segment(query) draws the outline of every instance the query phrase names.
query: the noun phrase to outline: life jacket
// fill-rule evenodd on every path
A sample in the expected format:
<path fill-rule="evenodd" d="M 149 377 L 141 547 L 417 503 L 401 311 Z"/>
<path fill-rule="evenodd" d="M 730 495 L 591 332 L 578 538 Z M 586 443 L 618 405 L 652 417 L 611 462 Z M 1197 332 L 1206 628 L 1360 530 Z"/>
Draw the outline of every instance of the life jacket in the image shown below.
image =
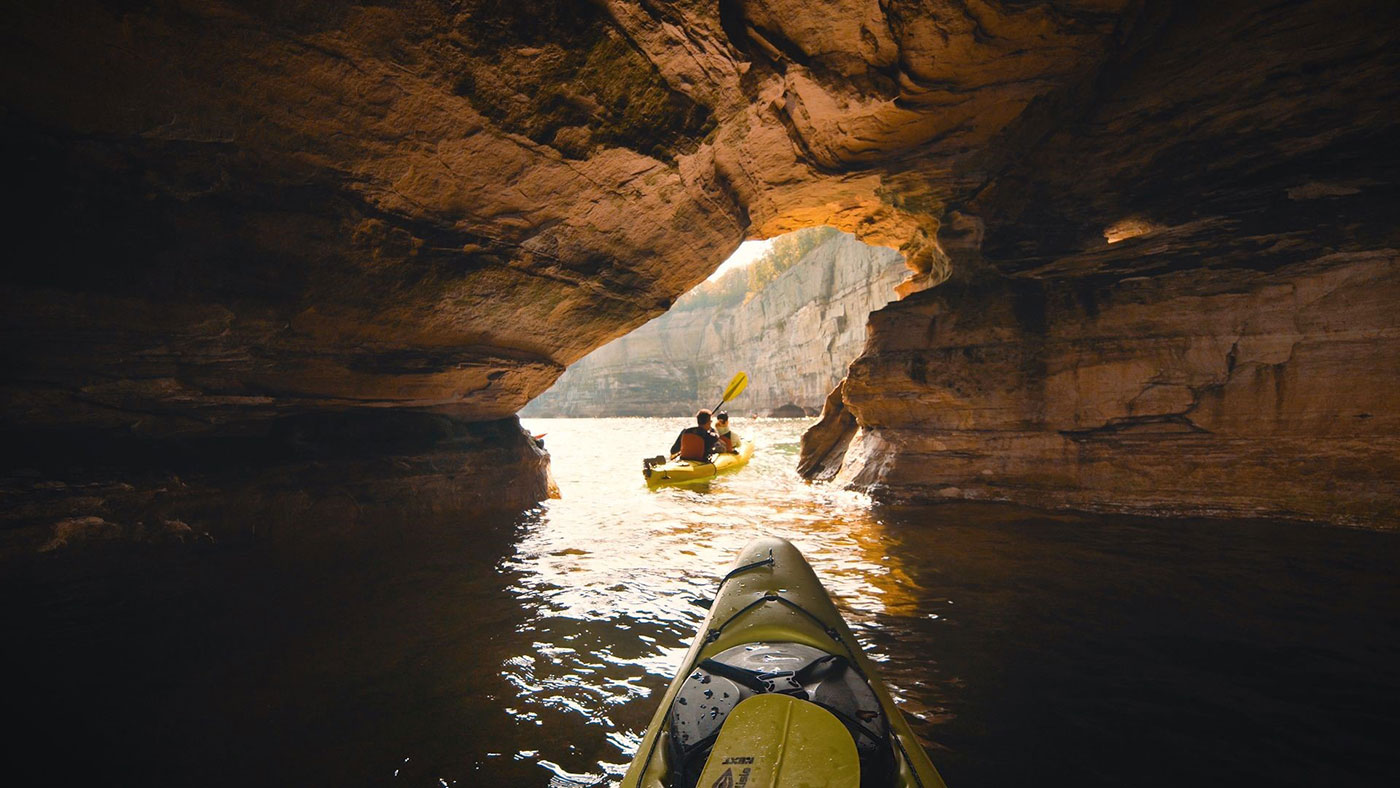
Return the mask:
<path fill-rule="evenodd" d="M 695 432 L 685 431 L 680 436 L 680 448 L 679 455 L 681 459 L 704 462 L 708 460 L 704 438 Z"/>

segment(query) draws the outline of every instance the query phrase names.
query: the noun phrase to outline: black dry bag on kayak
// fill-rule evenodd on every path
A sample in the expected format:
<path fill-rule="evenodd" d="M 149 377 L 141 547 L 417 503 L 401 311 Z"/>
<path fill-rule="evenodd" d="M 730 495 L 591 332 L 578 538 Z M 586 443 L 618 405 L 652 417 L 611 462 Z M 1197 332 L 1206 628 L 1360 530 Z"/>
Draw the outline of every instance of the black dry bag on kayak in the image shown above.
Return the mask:
<path fill-rule="evenodd" d="M 846 659 L 803 644 L 754 642 L 735 646 L 699 663 L 682 685 L 671 707 L 669 748 L 673 779 L 670 788 L 694 788 L 721 728 L 731 710 L 742 700 L 761 693 L 783 693 L 813 702 L 834 714 L 853 736 L 861 764 L 861 783 L 864 788 L 889 785 L 895 766 L 888 721 L 873 690 Z"/>

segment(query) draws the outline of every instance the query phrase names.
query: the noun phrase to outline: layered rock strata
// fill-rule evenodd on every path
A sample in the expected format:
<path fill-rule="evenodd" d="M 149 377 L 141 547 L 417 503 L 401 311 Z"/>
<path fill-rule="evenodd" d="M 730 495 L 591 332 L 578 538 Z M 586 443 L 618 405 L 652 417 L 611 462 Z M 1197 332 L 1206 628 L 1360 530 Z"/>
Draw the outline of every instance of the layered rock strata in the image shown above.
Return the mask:
<path fill-rule="evenodd" d="M 13 7 L 0 34 L 0 134 L 11 152 L 10 264 L 0 274 L 0 433 L 85 430 L 100 439 L 267 436 L 276 420 L 315 412 L 414 410 L 476 424 L 508 418 L 586 353 L 659 315 L 744 240 L 825 223 L 903 252 L 913 272 L 900 292 L 914 295 L 957 275 L 992 297 L 1027 286 L 1088 293 L 1131 278 L 1169 276 L 1182 295 L 1253 284 L 1298 265 L 1334 266 L 1396 248 L 1397 6 L 1387 0 L 1312 3 L 1079 0 L 1028 3 L 928 0 L 589 2 L 417 1 L 369 5 L 222 0 L 121 3 L 86 1 Z M 1271 467 L 1288 478 L 1326 448 L 1315 432 L 1297 430 L 1298 451 Z M 1363 340 L 1335 359 L 1369 363 Z M 959 311 L 997 310 L 997 303 L 949 303 Z M 1084 497 L 1114 500 L 1108 486 Z"/>
<path fill-rule="evenodd" d="M 13 9 L 0 42 L 5 140 L 20 155 L 11 182 L 27 199 L 17 215 L 16 260 L 4 279 L 6 422 L 108 425 L 174 432 L 288 412 L 353 407 L 427 407 L 471 421 L 510 416 L 588 351 L 662 313 L 676 296 L 702 280 L 744 238 L 826 223 L 905 250 L 913 268 L 934 280 L 947 270 L 935 241 L 942 199 L 981 179 L 979 156 L 1030 104 L 1089 78 L 1147 18 L 1128 0 L 1016 7 L 844 2 L 813 9 L 776 0 L 719 3 L 391 2 L 374 5 L 191 0 L 146 6 L 89 2 Z"/>
<path fill-rule="evenodd" d="M 895 298 L 894 287 L 909 274 L 901 255 L 887 248 L 866 246 L 848 235 L 840 235 L 810 251 L 803 259 L 741 305 L 669 312 L 573 364 L 554 386 L 529 404 L 522 415 L 547 416 L 678 416 L 712 405 L 737 370 L 749 373 L 749 387 L 729 409 L 746 414 L 816 413 L 831 388 L 864 346 L 866 315 Z"/>
<path fill-rule="evenodd" d="M 972 499 L 1011 501 L 1038 506 L 1212 515 L 1294 517 L 1348 523 L 1400 523 L 1400 420 L 1395 383 L 1400 380 L 1400 319 L 1392 306 L 1400 295 L 1400 258 L 1393 254 L 1344 254 L 1271 272 L 1169 275 L 1112 282 L 1088 289 L 1076 281 L 1000 282 L 976 286 L 949 284 L 893 305 L 872 318 L 872 351 L 854 364 L 837 397 L 845 403 L 845 423 L 827 427 L 842 416 L 837 406 L 803 446 L 808 471 L 897 500 Z"/>
<path fill-rule="evenodd" d="M 1374 525 L 1397 525 L 1400 470 L 1397 322 L 1394 312 L 1400 232 L 1383 214 L 1396 206 L 1400 160 L 1386 138 L 1396 133 L 1396 96 L 1394 59 L 1375 56 L 1389 34 L 1364 29 L 1317 7 L 1251 8 L 1176 9 L 1130 63 L 1104 77 L 1087 112 L 1054 130 L 946 215 L 938 237 L 954 271 L 953 280 L 875 313 L 868 352 L 853 365 L 840 396 L 855 425 L 850 448 L 817 456 L 832 440 L 815 441 L 806 469 L 895 500 L 974 498 L 1092 509 L 1289 517 Z"/>

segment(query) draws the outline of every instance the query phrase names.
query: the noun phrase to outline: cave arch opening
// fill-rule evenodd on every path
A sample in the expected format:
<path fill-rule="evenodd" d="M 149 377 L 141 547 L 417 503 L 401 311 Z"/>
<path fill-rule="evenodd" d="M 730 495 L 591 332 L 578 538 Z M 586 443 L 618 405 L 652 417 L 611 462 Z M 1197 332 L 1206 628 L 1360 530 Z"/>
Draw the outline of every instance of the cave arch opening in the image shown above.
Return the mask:
<path fill-rule="evenodd" d="M 742 398 L 727 408 L 739 416 L 814 417 L 864 345 L 868 313 L 898 298 L 894 288 L 910 274 L 903 256 L 894 249 L 868 245 L 830 226 L 814 226 L 777 236 L 759 245 L 745 244 L 707 279 L 677 299 L 666 313 L 603 346 L 571 365 L 555 384 L 521 410 L 522 417 L 686 416 L 709 403 L 736 371 L 747 371 L 751 383 Z"/>

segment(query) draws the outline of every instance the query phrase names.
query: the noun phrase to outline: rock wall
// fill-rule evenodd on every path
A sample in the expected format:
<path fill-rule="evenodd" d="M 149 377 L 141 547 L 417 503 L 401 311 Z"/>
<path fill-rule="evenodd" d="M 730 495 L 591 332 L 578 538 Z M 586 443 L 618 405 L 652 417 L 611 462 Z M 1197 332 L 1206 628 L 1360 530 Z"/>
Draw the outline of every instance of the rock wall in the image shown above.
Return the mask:
<path fill-rule="evenodd" d="M 938 235 L 954 278 L 872 314 L 870 341 L 804 456 L 804 471 L 893 500 L 990 499 L 1044 506 L 1176 514 L 1289 517 L 1377 526 L 1400 526 L 1399 323 L 1392 307 L 1400 280 L 1400 231 L 1384 214 L 1396 205 L 1400 168 L 1394 146 L 1381 139 L 1398 129 L 1374 112 L 1396 105 L 1395 59 L 1372 57 L 1387 35 L 1349 24 L 1322 6 L 1253 7 L 1174 7 L 1150 42 L 1096 85 L 1091 110 L 1054 130 L 946 216 Z M 1328 89 L 1308 87 L 1327 74 Z"/>
<path fill-rule="evenodd" d="M 7 446 L 43 445 L 80 432 L 91 442 L 209 436 L 270 440 L 279 419 L 353 411 L 372 418 L 410 409 L 473 424 L 506 420 L 585 354 L 658 316 L 745 240 L 824 223 L 902 251 L 913 273 L 899 291 L 911 296 L 954 277 L 991 299 L 1039 286 L 1054 294 L 1110 292 L 1133 277 L 1168 278 L 1183 297 L 1236 288 L 1257 300 L 1261 275 L 1294 276 L 1298 266 L 1344 266 L 1400 247 L 1396 234 L 1400 6 L 1389 0 L 1295 3 L 1186 0 L 839 0 L 818 4 L 785 0 L 593 0 L 391 0 L 375 4 L 219 0 L 121 3 L 80 0 L 12 7 L 0 32 L 0 135 L 11 155 L 8 265 L 0 271 L 0 436 Z M 1288 433 L 1298 448 L 1268 467 L 1278 478 L 1296 478 L 1327 450 L 1322 434 L 1302 426 Z M 1316 338 L 1331 331 L 1388 291 L 1379 286 L 1326 306 Z M 1375 359 L 1370 339 L 1332 345 L 1334 364 L 1360 368 Z M 1113 345 L 1114 332 L 1084 346 L 1158 363 L 1150 345 Z M 948 307 L 967 322 L 1004 304 L 953 300 Z M 1332 408 L 1360 412 L 1369 395 L 1340 389 Z M 1119 494 L 1111 485 L 1086 490 L 1078 501 L 1108 504 Z M 544 489 L 537 463 L 521 463 L 522 489 Z M 12 449 L 3 471 L 35 470 Z M 928 336 L 925 351 L 959 340 Z"/>
<path fill-rule="evenodd" d="M 531 402 L 522 414 L 536 416 L 671 416 L 692 414 L 697 408 L 712 406 L 734 373 L 747 371 L 751 381 L 740 399 L 728 408 L 737 412 L 769 414 L 785 406 L 796 406 L 803 413 L 814 413 L 864 345 L 866 315 L 895 298 L 894 287 L 909 274 L 901 255 L 887 248 L 868 246 L 842 234 L 809 252 L 802 260 L 741 306 L 670 312 L 574 363 L 552 388 Z"/>
<path fill-rule="evenodd" d="M 743 240 L 825 223 L 902 250 L 926 285 L 947 273 L 935 237 L 945 199 L 984 180 L 985 150 L 1032 106 L 1085 83 L 1131 39 L 1157 25 L 1133 0 L 1021 5 L 852 1 L 813 6 L 779 0 L 704 2 L 434 0 L 366 5 L 255 0 L 187 0 L 137 5 L 80 0 L 57 7 L 29 3 L 12 10 L 0 35 L 0 130 L 16 157 L 10 183 L 25 199 L 11 215 L 14 265 L 3 272 L 4 423 L 183 432 L 313 410 L 420 407 L 472 422 L 509 417 L 587 352 L 665 312 L 675 297 L 701 281 Z"/>
<path fill-rule="evenodd" d="M 1400 258 L 1392 253 L 1345 254 L 1253 275 L 1170 275 L 1113 282 L 1088 290 L 1075 281 L 1001 283 L 976 286 L 948 284 L 891 306 L 872 317 L 872 351 L 854 363 L 839 395 L 849 416 L 835 431 L 852 441 L 842 460 L 832 428 L 812 431 L 803 455 L 815 461 L 807 471 L 896 500 L 982 499 L 1055 507 L 1162 513 L 1303 518 L 1355 524 L 1400 523 L 1400 413 L 1394 384 L 1400 380 L 1400 319 L 1391 305 L 1400 294 Z"/>

